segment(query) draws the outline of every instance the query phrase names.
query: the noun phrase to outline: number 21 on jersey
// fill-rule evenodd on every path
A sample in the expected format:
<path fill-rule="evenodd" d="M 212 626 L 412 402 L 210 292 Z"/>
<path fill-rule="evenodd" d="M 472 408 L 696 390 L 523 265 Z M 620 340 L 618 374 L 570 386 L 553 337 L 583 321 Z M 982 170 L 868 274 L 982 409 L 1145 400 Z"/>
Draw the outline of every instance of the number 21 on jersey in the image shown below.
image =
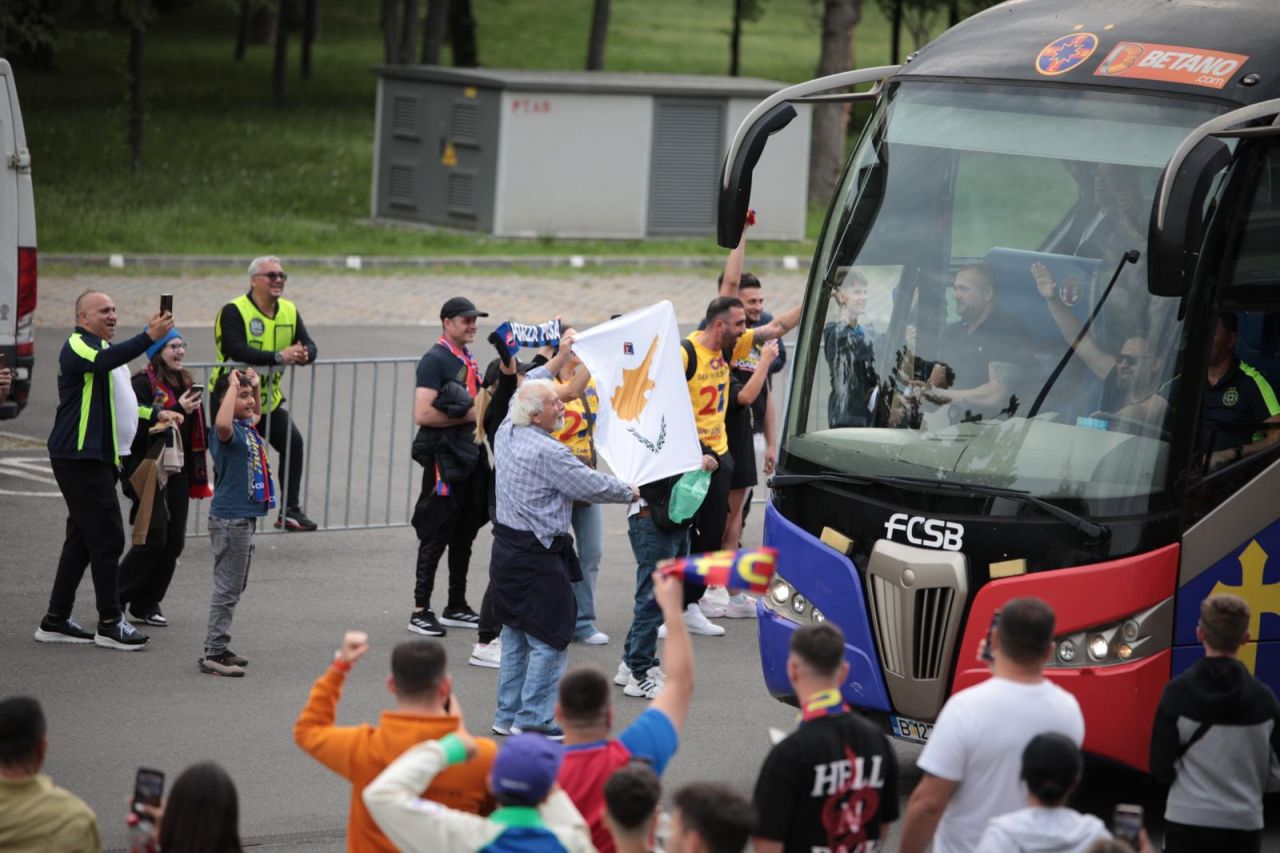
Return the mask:
<path fill-rule="evenodd" d="M 699 391 L 699 397 L 707 399 L 705 405 L 697 411 L 698 415 L 712 415 L 724 410 L 725 402 L 724 390 L 726 384 L 704 386 Z"/>

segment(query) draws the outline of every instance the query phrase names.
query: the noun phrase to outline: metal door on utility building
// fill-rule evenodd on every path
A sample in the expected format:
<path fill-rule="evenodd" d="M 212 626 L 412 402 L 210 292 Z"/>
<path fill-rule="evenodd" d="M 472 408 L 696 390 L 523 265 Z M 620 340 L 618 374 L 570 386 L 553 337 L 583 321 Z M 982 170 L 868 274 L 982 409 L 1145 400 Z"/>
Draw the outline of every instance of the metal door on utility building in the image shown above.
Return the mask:
<path fill-rule="evenodd" d="M 725 102 L 721 100 L 676 98 L 655 98 L 653 106 L 653 138 L 651 156 L 648 213 L 648 233 L 655 235 L 714 234 L 717 212 L 717 189 L 724 149 Z"/>
<path fill-rule="evenodd" d="M 493 222 L 497 127 L 500 98 L 497 91 L 450 85 L 407 85 L 399 81 L 389 81 L 386 96 L 384 139 L 391 140 L 383 151 L 379 215 L 472 229 L 490 230 Z"/>

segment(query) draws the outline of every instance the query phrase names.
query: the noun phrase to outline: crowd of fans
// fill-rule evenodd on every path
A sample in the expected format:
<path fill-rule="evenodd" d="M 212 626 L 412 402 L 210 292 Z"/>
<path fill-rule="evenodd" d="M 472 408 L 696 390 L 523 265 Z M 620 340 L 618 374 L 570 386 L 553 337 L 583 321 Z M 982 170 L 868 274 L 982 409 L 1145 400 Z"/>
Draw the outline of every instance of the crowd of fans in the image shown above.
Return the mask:
<path fill-rule="evenodd" d="M 663 813 L 662 775 L 678 750 L 695 687 L 692 635 L 723 636 L 714 619 L 756 617 L 756 603 L 739 590 L 713 589 L 657 570 L 662 559 L 738 546 L 758 463 L 770 472 L 777 454 L 777 423 L 768 378 L 786 354 L 775 342 L 798 323 L 800 308 L 769 316 L 759 280 L 742 271 L 745 240 L 732 254 L 702 326 L 682 342 L 682 361 L 710 488 L 694 517 L 678 523 L 667 512 L 676 478 L 636 487 L 597 470 L 593 431 L 599 396 L 565 326 L 557 347 L 521 364 L 502 338 L 490 336 L 499 356 L 484 371 L 470 349 L 482 310 L 458 296 L 441 307 L 442 336 L 417 367 L 414 455 L 424 472 L 413 522 L 419 541 L 409 631 L 421 635 L 392 650 L 387 685 L 396 702 L 375 724 L 335 724 L 346 675 L 370 649 L 367 634 L 348 631 L 295 722 L 295 741 L 320 763 L 352 783 L 347 831 L 349 850 L 595 850 L 739 851 L 882 850 L 899 815 L 899 760 L 884 732 L 844 702 L 849 673 L 843 634 L 830 622 L 798 628 L 792 638 L 786 671 L 802 713 L 797 728 L 772 748 L 748 797 L 722 781 L 693 782 L 671 793 Z M 112 347 L 116 311 L 107 294 L 90 290 L 77 301 L 77 328 L 62 350 L 59 411 L 48 447 L 70 514 L 57 580 L 36 640 L 138 650 L 149 641 L 132 623 L 166 627 L 161 604 L 181 552 L 189 499 L 209 497 L 214 586 L 200 672 L 243 678 L 249 662 L 229 649 L 232 615 L 247 582 L 256 522 L 275 508 L 281 528 L 311 530 L 298 494 L 303 450 L 272 366 L 313 361 L 317 351 L 293 305 L 281 297 L 287 277 L 277 258 L 259 258 L 249 267 L 251 290 L 219 313 L 218 354 L 246 367 L 218 370 L 207 424 L 202 391 L 183 367 L 185 342 L 167 311 L 155 315 L 144 332 Z M 1044 600 L 1021 598 L 1006 602 L 981 654 L 992 677 L 948 700 L 918 761 L 922 776 L 906 804 L 896 848 L 903 851 L 1074 851 L 1118 849 L 1103 822 L 1068 806 L 1081 780 L 1085 724 L 1075 698 L 1043 677 L 1054 634 L 1054 612 Z M 1205 601 L 1198 629 L 1207 657 L 1167 687 L 1152 740 L 1152 772 L 1170 785 L 1165 850 L 1259 850 L 1264 789 L 1280 743 L 1280 705 L 1234 656 L 1247 637 L 1248 609 L 1241 599 L 1218 595 Z M 29 697 L 0 701 L 0 849 L 97 850 L 98 822 L 86 805 L 40 773 L 49 742 L 41 706 Z M 198 764 L 181 773 L 163 804 L 133 803 L 136 847 L 168 850 L 240 850 L 236 787 L 217 764 Z M 595 588 L 602 548 L 600 505 L 628 504 L 628 535 L 637 569 L 633 618 L 614 673 L 567 665 L 571 643 L 610 644 L 595 620 Z M 471 734 L 441 644 L 448 627 L 479 631 L 468 664 L 499 669 L 489 738 Z M 485 523 L 494 529 L 487 587 L 478 612 L 465 599 L 473 541 Z M 92 566 L 99 618 L 94 632 L 81 628 L 70 612 L 85 567 Z M 126 557 L 115 482 L 125 454 L 135 545 Z M 623 729 L 614 728 L 613 687 L 650 705 Z M 439 619 L 431 608 L 436 569 L 447 550 L 448 592 Z M 282 496 L 272 478 L 268 443 L 287 459 Z M 144 352 L 149 363 L 129 381 L 115 374 Z M 1140 824 L 1128 847 L 1151 849 Z"/>

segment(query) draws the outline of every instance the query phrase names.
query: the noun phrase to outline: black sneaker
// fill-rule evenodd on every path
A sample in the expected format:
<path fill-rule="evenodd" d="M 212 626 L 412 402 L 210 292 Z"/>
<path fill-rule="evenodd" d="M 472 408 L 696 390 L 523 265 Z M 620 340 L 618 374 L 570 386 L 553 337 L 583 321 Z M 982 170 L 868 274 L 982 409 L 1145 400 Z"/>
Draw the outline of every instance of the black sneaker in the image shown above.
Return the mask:
<path fill-rule="evenodd" d="M 94 642 L 94 635 L 84 630 L 74 619 L 69 617 L 63 620 L 55 620 L 46 615 L 33 635 L 37 642 L 48 643 L 88 644 Z"/>
<path fill-rule="evenodd" d="M 441 637 L 446 636 L 447 632 L 429 608 L 411 614 L 407 630 L 421 635 L 433 637 Z"/>
<path fill-rule="evenodd" d="M 105 648 L 124 651 L 134 651 L 141 650 L 149 641 L 149 637 L 138 630 L 122 616 L 113 623 L 99 623 L 93 641 L 95 645 Z"/>
<path fill-rule="evenodd" d="M 464 603 L 461 607 L 444 609 L 439 620 L 444 625 L 467 628 L 479 628 L 480 616 Z"/>
<path fill-rule="evenodd" d="M 205 654 L 198 661 L 198 668 L 200 672 L 225 677 L 242 677 L 246 674 L 244 669 L 234 662 L 234 655 L 228 650 L 216 655 Z"/>
<path fill-rule="evenodd" d="M 249 660 L 236 654 L 228 648 L 226 649 L 221 657 L 225 658 L 230 664 L 243 668 L 247 668 L 249 664 Z"/>
<path fill-rule="evenodd" d="M 277 519 L 275 523 L 276 528 L 282 528 L 292 532 L 308 532 L 315 531 L 318 525 L 304 514 L 301 508 L 294 507 L 285 510 Z"/>
<path fill-rule="evenodd" d="M 170 623 L 157 606 L 153 611 L 140 613 L 130 609 L 129 614 L 130 621 L 157 627 L 167 627 Z"/>

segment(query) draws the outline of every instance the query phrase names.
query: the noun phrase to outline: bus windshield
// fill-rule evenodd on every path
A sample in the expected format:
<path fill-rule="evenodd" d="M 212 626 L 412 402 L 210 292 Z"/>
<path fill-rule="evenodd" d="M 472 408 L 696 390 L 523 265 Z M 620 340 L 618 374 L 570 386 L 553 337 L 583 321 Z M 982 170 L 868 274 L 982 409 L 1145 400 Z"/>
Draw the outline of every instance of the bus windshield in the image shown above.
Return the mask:
<path fill-rule="evenodd" d="M 1156 494 L 1165 487 L 1171 438 L 1166 428 L 1180 376 L 1181 334 L 1177 300 L 1149 295 L 1144 257 L 1151 202 L 1159 172 L 1185 134 L 1225 108 L 1202 102 L 1049 87 L 903 82 L 890 91 L 867 126 L 828 217 L 810 280 L 787 427 L 787 453 L 828 469 L 857 474 L 910 476 L 1019 489 L 1047 499 L 1124 499 Z"/>

